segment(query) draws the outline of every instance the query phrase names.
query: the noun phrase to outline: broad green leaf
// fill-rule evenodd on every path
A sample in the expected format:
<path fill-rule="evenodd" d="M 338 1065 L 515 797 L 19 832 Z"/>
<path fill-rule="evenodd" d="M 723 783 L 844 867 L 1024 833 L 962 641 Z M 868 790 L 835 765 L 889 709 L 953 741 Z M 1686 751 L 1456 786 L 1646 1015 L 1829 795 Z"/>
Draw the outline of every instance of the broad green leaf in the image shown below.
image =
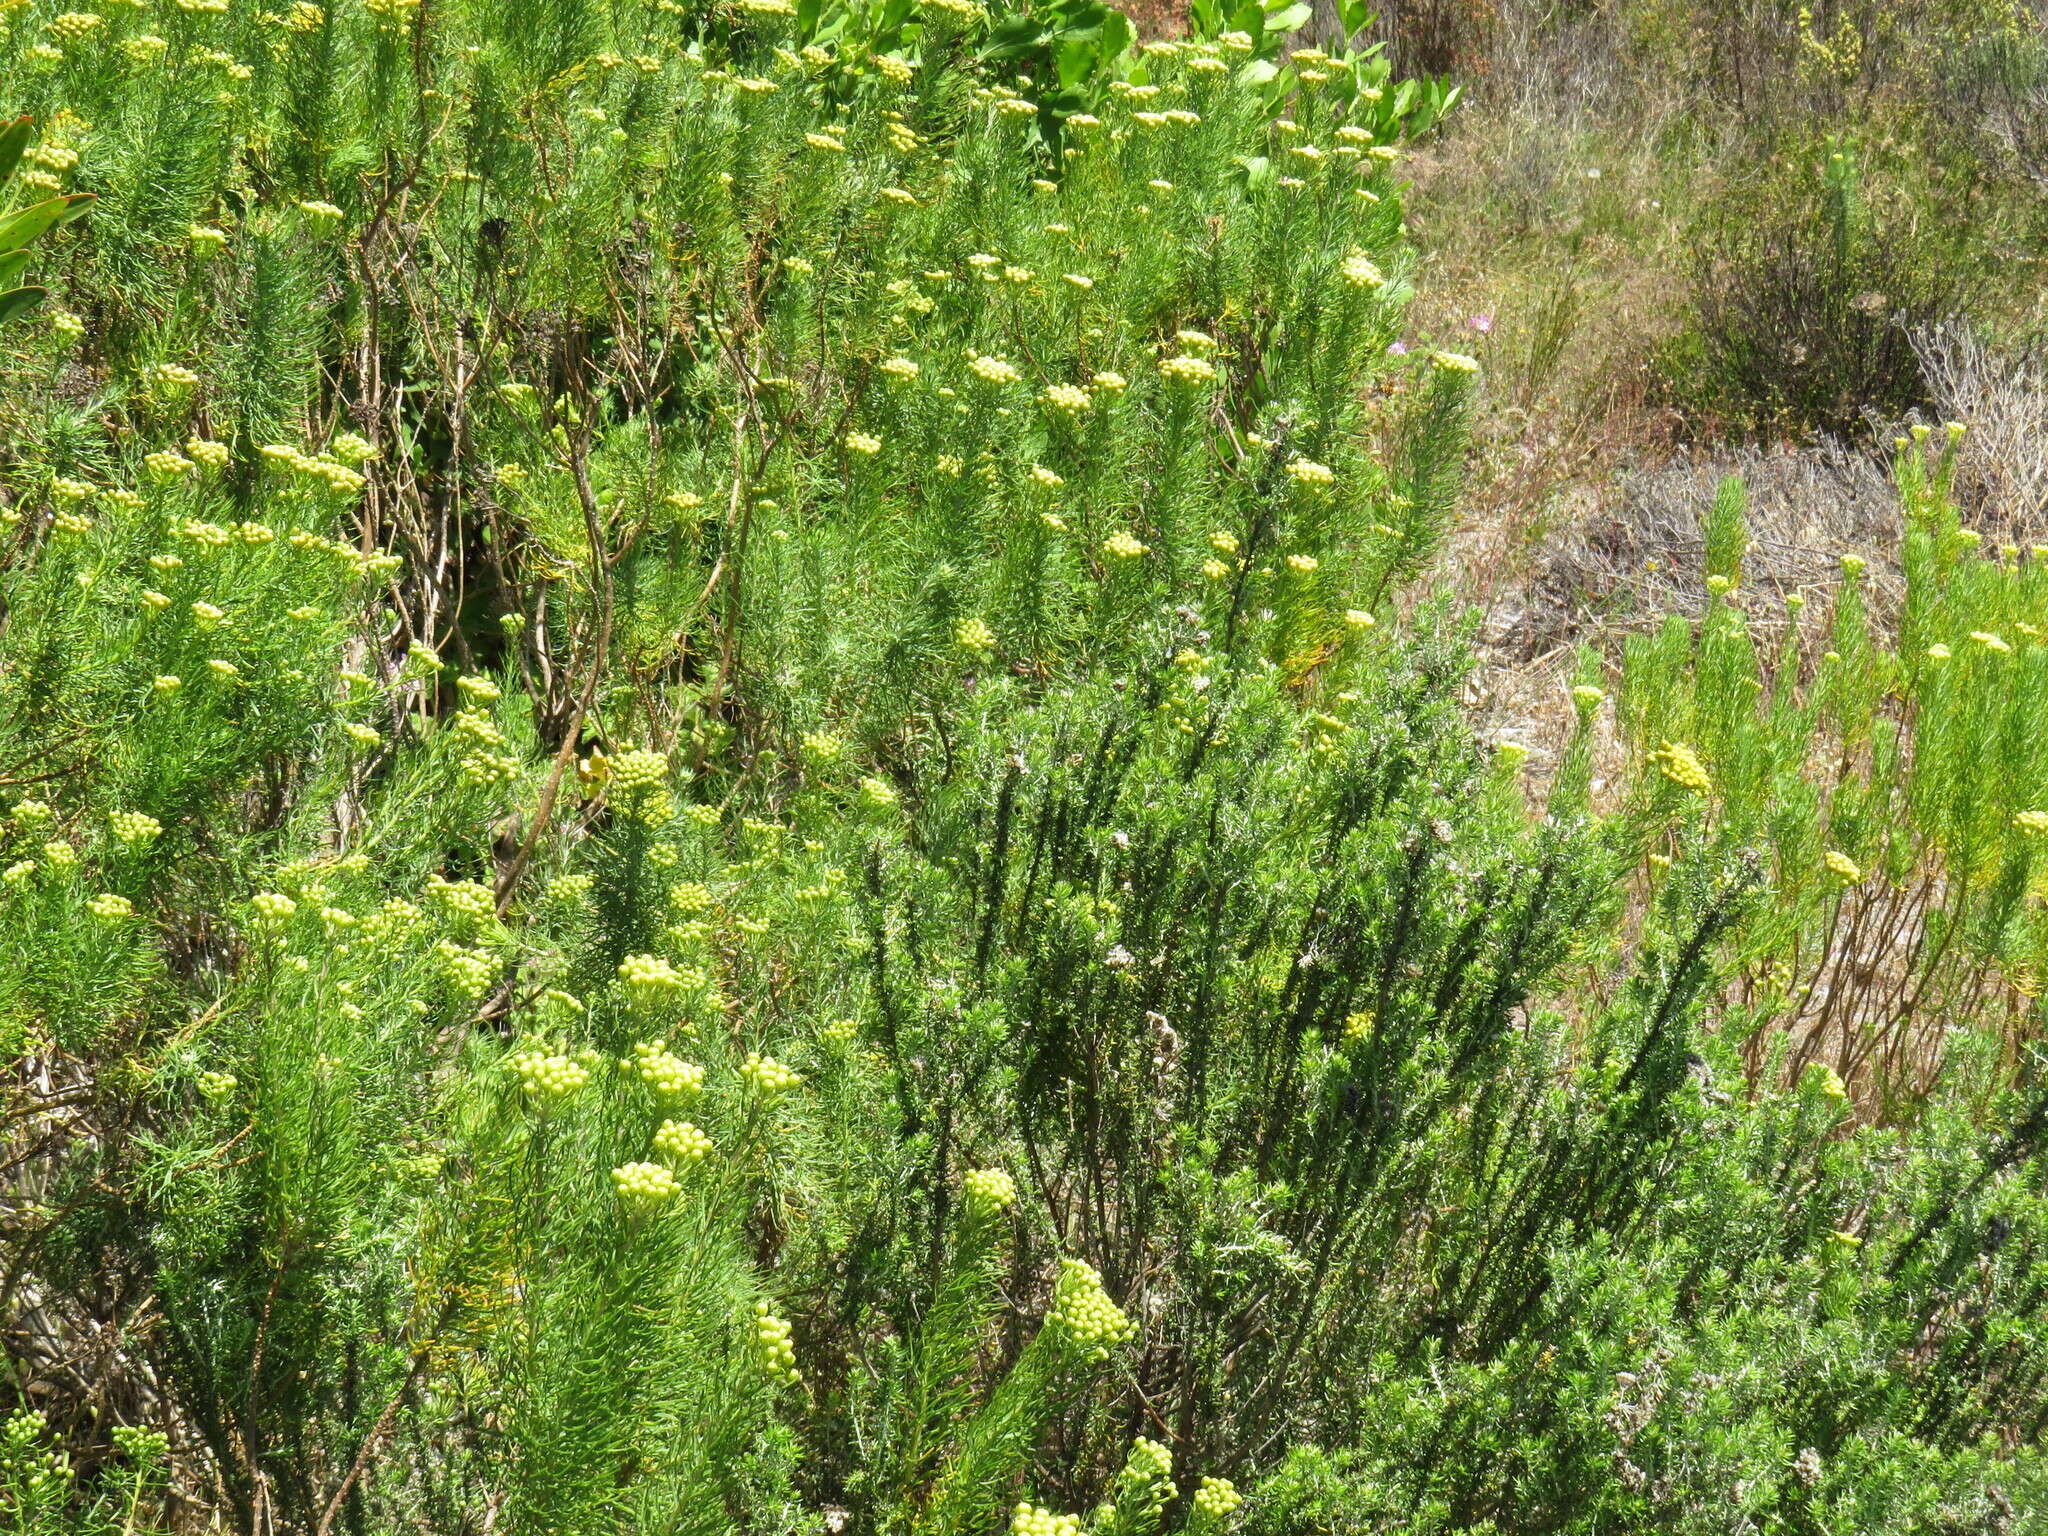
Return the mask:
<path fill-rule="evenodd" d="M 23 115 L 9 123 L 4 129 L 0 129 L 0 184 L 4 184 L 12 175 L 32 138 L 32 119 Z"/>
<path fill-rule="evenodd" d="M 25 269 L 33 254 L 25 250 L 0 257 L 0 289 L 4 289 L 12 285 Z"/>
<path fill-rule="evenodd" d="M 0 294 L 0 324 L 4 324 L 18 317 L 42 302 L 47 296 L 47 290 L 39 287 L 21 287 Z"/>
<path fill-rule="evenodd" d="M 45 233 L 83 215 L 95 199 L 89 194 L 74 194 L 50 199 L 15 212 L 0 221 L 0 255 L 18 250 Z"/>
<path fill-rule="evenodd" d="M 1128 19 L 1122 12 L 1111 10 L 1103 23 L 1101 51 L 1103 60 L 1107 63 L 1119 59 L 1131 49 L 1134 41 L 1134 32 Z"/>
<path fill-rule="evenodd" d="M 1049 41 L 1050 36 L 1036 19 L 1024 15 L 1011 18 L 992 30 L 980 53 L 981 60 L 993 62 L 1022 57 Z"/>
<path fill-rule="evenodd" d="M 1086 79 L 1098 55 L 1098 46 L 1093 38 L 1065 40 L 1055 51 L 1055 61 L 1058 78 L 1062 86 L 1070 88 Z"/>
<path fill-rule="evenodd" d="M 1291 33 L 1307 23 L 1314 13 L 1309 4 L 1295 3 L 1273 12 L 1269 12 L 1265 17 L 1265 30 L 1268 35 Z"/>

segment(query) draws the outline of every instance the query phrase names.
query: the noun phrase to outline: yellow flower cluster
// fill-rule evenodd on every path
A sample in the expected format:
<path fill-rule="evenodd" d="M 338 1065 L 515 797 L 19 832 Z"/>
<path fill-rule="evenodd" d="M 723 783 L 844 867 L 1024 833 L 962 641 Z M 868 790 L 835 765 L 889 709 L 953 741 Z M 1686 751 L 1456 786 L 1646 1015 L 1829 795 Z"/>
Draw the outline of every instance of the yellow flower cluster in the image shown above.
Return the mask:
<path fill-rule="evenodd" d="M 123 810 L 114 812 L 109 817 L 110 827 L 115 837 L 124 844 L 132 847 L 151 841 L 161 833 L 161 824 L 156 818 L 141 812 Z"/>
<path fill-rule="evenodd" d="M 384 902 L 365 924 L 366 936 L 379 943 L 400 942 L 417 936 L 426 927 L 426 918 L 420 908 L 403 898 L 393 897 Z"/>
<path fill-rule="evenodd" d="M 1021 375 L 1015 366 L 1003 358 L 989 355 L 974 354 L 968 359 L 968 367 L 978 378 L 992 385 L 1006 385 L 1021 381 Z"/>
<path fill-rule="evenodd" d="M 680 1059 L 659 1043 L 641 1042 L 634 1046 L 637 1069 L 641 1078 L 659 1096 L 672 1100 L 691 1100 L 702 1092 L 705 1074 L 702 1066 Z"/>
<path fill-rule="evenodd" d="M 996 643 L 996 635 L 989 625 L 981 618 L 965 618 L 956 623 L 954 632 L 956 643 L 962 648 L 978 655 L 986 655 L 994 650 Z"/>
<path fill-rule="evenodd" d="M 1128 1486 L 1145 1491 L 1154 1500 L 1170 1497 L 1174 1491 L 1172 1483 L 1173 1462 L 1171 1450 L 1162 1443 L 1141 1436 L 1135 1440 L 1127 1457 L 1122 1479 Z"/>
<path fill-rule="evenodd" d="M 637 1218 L 652 1214 L 671 1200 L 680 1191 L 680 1184 L 673 1171 L 660 1163 L 637 1161 L 621 1165 L 611 1170 L 617 1196 L 628 1214 Z"/>
<path fill-rule="evenodd" d="M 469 929 L 492 920 L 496 917 L 496 897 L 491 888 L 479 881 L 449 881 L 436 874 L 430 875 L 426 883 L 427 894 L 459 927 Z"/>
<path fill-rule="evenodd" d="M 1824 864 L 1829 871 L 1846 885 L 1853 885 L 1861 882 L 1864 877 L 1861 869 L 1848 855 L 1836 850 L 1828 850 L 1824 855 Z"/>
<path fill-rule="evenodd" d="M 189 368 L 174 363 L 159 363 L 146 368 L 142 376 L 145 383 L 152 391 L 167 395 L 174 395 L 188 392 L 198 385 L 199 375 Z"/>
<path fill-rule="evenodd" d="M 1712 784 L 1708 772 L 1695 750 L 1687 744 L 1666 741 L 1661 748 L 1649 754 L 1649 760 L 1656 764 L 1661 775 L 1669 781 L 1693 793 L 1703 796 L 1711 794 Z"/>
<path fill-rule="evenodd" d="M 648 794 L 662 788 L 667 774 L 667 760 L 660 754 L 636 748 L 626 750 L 608 761 L 608 779 L 613 788 L 622 795 L 635 796 Z"/>
<path fill-rule="evenodd" d="M 363 476 L 347 466 L 331 453 L 308 455 L 295 446 L 286 444 L 270 444 L 260 450 L 262 455 L 300 475 L 319 481 L 337 493 L 353 495 L 362 491 L 367 483 Z"/>
<path fill-rule="evenodd" d="M 1015 1202 L 1017 1193 L 1014 1181 L 1008 1173 L 999 1169 L 979 1169 L 970 1171 L 963 1176 L 965 1202 L 970 1215 L 980 1218 L 992 1217 L 1010 1209 Z"/>
<path fill-rule="evenodd" d="M 437 944 L 436 953 L 445 979 L 458 997 L 473 1004 L 481 1000 L 488 991 L 497 973 L 497 966 L 491 955 L 481 950 L 467 948 L 444 939 Z"/>
<path fill-rule="evenodd" d="M 102 893 L 88 900 L 88 907 L 96 917 L 104 921 L 124 920 L 133 916 L 134 910 L 129 898 L 113 893 Z"/>
<path fill-rule="evenodd" d="M 1106 538 L 1102 546 L 1103 553 L 1115 559 L 1124 560 L 1136 559 L 1148 553 L 1148 547 L 1127 531 L 1119 531 Z"/>
<path fill-rule="evenodd" d="M 1829 1064 L 1816 1062 L 1808 1067 L 1805 1081 L 1823 1097 L 1838 1103 L 1846 1101 L 1848 1097 L 1848 1089 L 1838 1072 Z"/>
<path fill-rule="evenodd" d="M 633 954 L 625 957 L 618 966 L 617 973 L 626 990 L 629 1007 L 636 1013 L 649 1014 L 666 1005 L 684 989 L 684 980 L 665 958 L 644 954 Z"/>
<path fill-rule="evenodd" d="M 297 903 L 288 895 L 277 892 L 259 892 L 252 897 L 251 904 L 255 911 L 259 923 L 268 926 L 278 926 L 291 918 L 297 910 Z"/>
<path fill-rule="evenodd" d="M 1159 368 L 1161 374 L 1173 382 L 1190 387 L 1194 387 L 1213 382 L 1216 377 L 1216 369 L 1207 359 L 1184 354 L 1161 361 Z"/>
<path fill-rule="evenodd" d="M 1203 1516 L 1214 1521 L 1226 1520 L 1243 1503 L 1242 1496 L 1230 1480 L 1204 1476 L 1193 1498 L 1196 1510 Z"/>
<path fill-rule="evenodd" d="M 518 1078 L 527 1096 L 544 1104 L 559 1103 L 573 1096 L 588 1082 L 589 1069 L 573 1058 L 528 1047 L 513 1052 L 507 1059 L 507 1065 Z"/>
<path fill-rule="evenodd" d="M 750 1051 L 739 1071 L 748 1086 L 765 1100 L 772 1099 L 802 1083 L 802 1076 L 773 1058 Z"/>
<path fill-rule="evenodd" d="M 1046 1328 L 1094 1360 L 1106 1358 L 1111 1346 L 1125 1342 L 1136 1334 L 1135 1325 L 1104 1291 L 1099 1272 L 1084 1261 L 1070 1258 L 1062 1260 L 1061 1271 L 1055 1285 L 1053 1300 L 1044 1320 Z"/>
<path fill-rule="evenodd" d="M 1014 1509 L 1010 1524 L 1011 1536 L 1081 1536 L 1081 1522 L 1078 1516 L 1061 1514 L 1026 1502 L 1020 1502 Z"/>
<path fill-rule="evenodd" d="M 702 1161 L 712 1150 L 712 1144 L 708 1136 L 691 1123 L 666 1119 L 655 1135 L 654 1143 L 657 1153 L 669 1163 L 675 1165 L 691 1165 Z"/>
<path fill-rule="evenodd" d="M 767 1300 L 756 1303 L 755 1318 L 749 1342 L 757 1364 L 770 1377 L 793 1386 L 801 1384 L 801 1375 L 796 1366 L 789 1323 L 775 1314 Z"/>

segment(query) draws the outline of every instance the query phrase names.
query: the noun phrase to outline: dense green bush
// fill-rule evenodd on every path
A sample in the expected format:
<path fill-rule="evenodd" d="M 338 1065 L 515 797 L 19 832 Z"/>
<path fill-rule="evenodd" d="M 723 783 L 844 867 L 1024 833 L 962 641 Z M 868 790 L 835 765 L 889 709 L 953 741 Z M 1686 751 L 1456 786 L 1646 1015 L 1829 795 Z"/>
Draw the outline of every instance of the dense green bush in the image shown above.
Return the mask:
<path fill-rule="evenodd" d="M 1818 177 L 1772 178 L 1714 211 L 1690 275 L 1687 328 L 1669 350 L 1664 366 L 1682 402 L 1751 431 L 1802 437 L 1818 432 L 1856 438 L 1929 402 L 1930 394 L 1911 334 L 1963 312 L 1981 284 L 1977 268 L 1982 261 L 1968 217 L 1932 219 L 1919 207 L 1880 213 L 1868 206 L 1854 146 L 1831 139 Z"/>
<path fill-rule="evenodd" d="M 406 6 L 250 12 L 193 1 L 162 12 L 8 13 L 0 67 L 98 211 L 49 243 L 56 321 L 15 327 L 0 366 L 5 505 L 0 1001 L 7 1344 L 0 1519 L 20 1532 L 885 1532 L 1145 1536 L 1154 1531 L 1985 1530 L 2041 1505 L 2044 1091 L 2038 1057 L 2031 688 L 1994 729 L 1991 661 L 1965 653 L 1952 691 L 1880 656 L 1847 584 L 1824 668 L 1757 664 L 1732 622 L 1742 509 L 1731 491 L 1709 544 L 1716 605 L 1625 661 L 1615 717 L 1633 766 L 1606 784 L 1607 678 L 1589 656 L 1572 736 L 1540 802 L 1468 717 L 1469 621 L 1417 591 L 1455 516 L 1477 368 L 1455 353 L 1403 356 L 1402 142 L 1453 103 L 1363 55 L 1284 49 L 1296 7 L 1210 19 L 1204 38 L 1135 52 L 1088 6 L 992 18 L 971 6 Z M 1833 933 L 1866 869 L 1957 939 L 1902 947 L 1941 1060 L 1837 1059 L 1757 985 L 1871 988 Z M 2048 620 L 2033 560 L 1967 551 L 1936 462 L 1905 454 L 1900 480 L 1921 541 L 1903 653 L 1981 622 L 2030 670 Z M 1863 864 L 1809 880 L 1799 837 Z"/>

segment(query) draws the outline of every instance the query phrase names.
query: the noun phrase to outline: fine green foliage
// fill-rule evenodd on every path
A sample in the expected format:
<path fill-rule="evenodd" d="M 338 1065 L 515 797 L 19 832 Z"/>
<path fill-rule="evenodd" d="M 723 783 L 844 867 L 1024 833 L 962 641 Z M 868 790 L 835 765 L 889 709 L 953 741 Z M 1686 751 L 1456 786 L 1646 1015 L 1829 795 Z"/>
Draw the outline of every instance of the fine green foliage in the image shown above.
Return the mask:
<path fill-rule="evenodd" d="M 1455 93 L 1391 81 L 1377 52 L 1280 51 L 1302 6 L 1209 17 L 1195 41 L 1133 49 L 1120 16 L 1081 2 L 995 17 L 970 4 L 301 5 L 52 13 L 9 9 L 0 66 L 98 212 L 45 244 L 68 323 L 14 328 L 0 363 L 0 1013 L 4 1359 L 0 1529 L 44 1535 L 843 1532 L 879 1536 L 1217 1536 L 1229 1531 L 2004 1531 L 2048 1500 L 2037 1444 L 2048 1410 L 2048 1110 L 2039 1057 L 2042 588 L 2035 559 L 1970 548 L 1938 442 L 1900 450 L 1910 589 L 1895 641 L 1845 581 L 1821 662 L 1758 656 L 1740 621 L 1744 498 L 1727 487 L 1706 532 L 1707 607 L 1622 657 L 1615 709 L 1589 655 L 1570 741 L 1541 798 L 1469 715 L 1472 620 L 1419 588 L 1454 526 L 1478 370 L 1465 355 L 1395 349 L 1411 287 L 1400 161 Z"/>

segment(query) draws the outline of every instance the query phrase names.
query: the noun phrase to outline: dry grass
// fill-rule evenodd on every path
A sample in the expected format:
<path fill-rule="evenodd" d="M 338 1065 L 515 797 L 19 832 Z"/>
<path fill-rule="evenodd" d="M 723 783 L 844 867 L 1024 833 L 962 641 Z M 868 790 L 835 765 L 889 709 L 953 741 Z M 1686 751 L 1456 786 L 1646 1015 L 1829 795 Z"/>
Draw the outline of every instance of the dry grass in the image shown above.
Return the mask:
<path fill-rule="evenodd" d="M 1914 336 L 1914 343 L 1942 420 L 1965 422 L 1971 429 L 1958 453 L 1957 490 L 1960 503 L 1988 536 L 2024 545 L 2048 540 L 2048 351 L 2038 344 L 2020 349 L 1996 349 L 1970 326 L 1951 322 Z"/>

